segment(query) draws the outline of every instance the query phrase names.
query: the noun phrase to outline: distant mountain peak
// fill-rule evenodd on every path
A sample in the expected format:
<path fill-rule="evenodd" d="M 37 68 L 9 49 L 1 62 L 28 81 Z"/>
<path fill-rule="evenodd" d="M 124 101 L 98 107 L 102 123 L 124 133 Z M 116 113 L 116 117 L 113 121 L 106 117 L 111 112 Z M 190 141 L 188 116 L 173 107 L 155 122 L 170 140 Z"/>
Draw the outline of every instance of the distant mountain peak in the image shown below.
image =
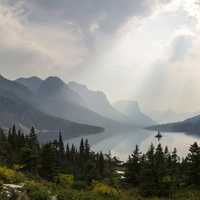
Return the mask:
<path fill-rule="evenodd" d="M 64 82 L 61 80 L 62 79 L 56 76 L 50 76 L 48 77 L 44 80 L 49 81 L 61 81 Z"/>
<path fill-rule="evenodd" d="M 71 81 L 68 83 L 69 87 L 70 87 L 78 89 L 81 89 L 88 90 L 88 87 L 85 85 L 78 83 L 74 81 Z"/>
<path fill-rule="evenodd" d="M 200 133 L 200 115 L 197 115 L 197 116 L 190 118 L 187 119 L 183 121 L 167 123 L 156 125 L 148 128 L 151 130 L 155 130 L 160 129 L 161 131 L 170 132 L 183 132 L 189 134 L 199 135 Z"/>
<path fill-rule="evenodd" d="M 7 80 L 5 77 L 0 74 L 0 80 Z"/>
<path fill-rule="evenodd" d="M 121 100 L 115 103 L 115 107 L 117 107 L 121 108 L 121 112 L 123 109 L 123 112 L 127 113 L 132 112 L 139 112 L 137 113 L 141 112 L 140 107 L 137 101 L 125 100 Z"/>
<path fill-rule="evenodd" d="M 20 83 L 22 85 L 23 85 L 29 89 L 30 91 L 35 92 L 36 92 L 42 83 L 43 81 L 42 79 L 36 76 L 31 76 L 33 77 L 26 77 L 28 78 L 23 77 L 16 79 L 15 82 Z"/>
<path fill-rule="evenodd" d="M 43 80 L 39 77 L 35 76 L 32 76 L 28 78 L 24 78 L 26 79 L 33 80 L 41 81 Z"/>
<path fill-rule="evenodd" d="M 98 96 L 98 98 L 103 98 L 108 103 L 107 97 L 104 92 L 97 90 L 90 90 L 86 85 L 78 83 L 76 82 L 72 81 L 68 83 L 68 86 L 73 90 L 79 93 L 85 94 L 86 93 L 92 95 Z"/>
<path fill-rule="evenodd" d="M 66 84 L 63 80 L 58 77 L 54 76 L 52 76 L 48 77 L 47 79 L 45 79 L 44 83 L 48 83 L 48 84 L 53 86 L 56 87 L 61 87 L 65 85 L 66 87 Z"/>
<path fill-rule="evenodd" d="M 150 117 L 143 113 L 140 109 L 140 107 L 137 101 L 125 100 L 121 100 L 113 104 L 114 108 L 128 117 L 136 124 L 140 124 L 144 126 L 152 125 L 156 123 L 150 118 Z"/>

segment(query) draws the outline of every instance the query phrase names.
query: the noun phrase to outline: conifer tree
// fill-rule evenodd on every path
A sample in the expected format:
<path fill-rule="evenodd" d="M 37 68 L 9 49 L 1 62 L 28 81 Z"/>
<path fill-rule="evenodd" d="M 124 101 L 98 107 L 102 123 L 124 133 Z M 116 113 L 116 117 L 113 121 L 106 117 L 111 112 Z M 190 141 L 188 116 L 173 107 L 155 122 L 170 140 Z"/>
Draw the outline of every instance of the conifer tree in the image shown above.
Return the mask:
<path fill-rule="evenodd" d="M 24 170 L 31 173 L 36 175 L 38 174 L 39 158 L 39 152 L 40 148 L 39 146 L 39 142 L 37 138 L 37 133 L 36 135 L 35 130 L 33 126 L 30 131 L 30 133 L 27 139 L 23 148 L 21 148 L 21 164 L 24 165 Z M 20 140 L 25 139 L 20 136 L 18 136 L 22 139 Z"/>
<path fill-rule="evenodd" d="M 190 146 L 189 152 L 191 152 L 188 155 L 187 159 L 188 163 L 188 167 L 189 183 L 192 184 L 199 185 L 200 187 L 200 148 L 197 143 L 196 141 L 194 144 Z"/>
<path fill-rule="evenodd" d="M 48 180 L 53 180 L 55 176 L 56 176 L 58 172 L 57 157 L 57 151 L 55 145 L 52 143 L 48 143 L 43 146 L 41 152 L 41 162 L 40 175 Z"/>
<path fill-rule="evenodd" d="M 61 132 L 59 132 L 59 136 L 58 147 L 58 158 L 59 160 L 58 161 L 62 168 L 62 166 L 63 166 L 65 162 L 64 163 L 65 154 L 65 150 L 63 141 Z"/>
<path fill-rule="evenodd" d="M 30 147 L 33 151 L 37 152 L 39 148 L 39 143 L 37 137 L 37 133 L 36 135 L 35 129 L 33 126 L 30 131 L 29 139 L 29 143 Z"/>
<path fill-rule="evenodd" d="M 131 155 L 130 157 L 129 155 L 128 162 L 126 164 L 126 168 L 125 175 L 127 182 L 128 182 L 135 186 L 139 184 L 139 179 L 141 171 L 141 165 L 140 161 L 141 157 L 140 159 L 141 153 L 139 152 L 139 148 L 137 144 L 135 148 L 135 149 Z"/>
<path fill-rule="evenodd" d="M 81 156 L 82 154 L 83 156 L 85 149 L 83 137 L 80 142 L 79 152 Z"/>
<path fill-rule="evenodd" d="M 3 130 L 1 128 L 0 130 L 0 163 L 2 164 L 6 164 L 4 163 L 8 164 L 9 157 L 8 156 L 8 152 L 9 154 L 8 149 L 8 143 L 6 135 L 5 135 Z"/>
<path fill-rule="evenodd" d="M 88 140 L 88 139 L 85 140 L 85 144 L 84 147 L 85 145 L 84 149 L 86 157 L 86 158 L 89 157 L 90 151 L 90 146 Z"/>
<path fill-rule="evenodd" d="M 98 162 L 97 166 L 98 164 L 100 178 L 103 178 L 104 176 L 105 164 L 104 157 L 102 152 L 101 151 L 98 157 Z"/>

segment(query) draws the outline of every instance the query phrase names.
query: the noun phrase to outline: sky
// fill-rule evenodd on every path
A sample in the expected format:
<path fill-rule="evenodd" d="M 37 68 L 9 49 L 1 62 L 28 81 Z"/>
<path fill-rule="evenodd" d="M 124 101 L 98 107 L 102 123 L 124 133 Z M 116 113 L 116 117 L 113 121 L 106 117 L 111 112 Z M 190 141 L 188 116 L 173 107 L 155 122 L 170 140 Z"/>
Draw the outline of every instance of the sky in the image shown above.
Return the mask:
<path fill-rule="evenodd" d="M 200 111 L 200 65 L 200 3 L 196 0 L 81 0 L 0 0 L 0 73 L 8 78 L 13 79 L 20 77 L 37 76 L 44 78 L 51 76 L 58 76 L 67 82 L 74 81 L 87 85 L 92 89 L 104 91 L 111 102 L 123 99 L 138 101 L 143 110 L 147 111 L 156 110 L 172 110 L 179 113 Z"/>

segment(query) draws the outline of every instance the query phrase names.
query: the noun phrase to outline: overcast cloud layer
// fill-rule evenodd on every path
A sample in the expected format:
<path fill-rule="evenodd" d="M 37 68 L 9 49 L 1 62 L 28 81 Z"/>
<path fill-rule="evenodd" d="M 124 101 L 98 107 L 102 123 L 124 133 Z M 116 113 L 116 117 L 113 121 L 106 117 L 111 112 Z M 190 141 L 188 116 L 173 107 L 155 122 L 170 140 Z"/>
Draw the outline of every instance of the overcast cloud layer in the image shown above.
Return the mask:
<path fill-rule="evenodd" d="M 18 77 L 36 75 L 44 78 L 50 75 L 58 75 L 66 81 L 74 80 L 86 84 L 91 88 L 105 91 L 112 102 L 121 99 L 138 100 L 145 111 L 156 110 L 173 110 L 177 112 L 195 112 L 200 111 L 200 88 L 199 79 L 200 69 L 199 65 L 200 57 L 200 7 L 196 0 L 105 0 L 14 0 L 0 0 L 0 72 L 7 77 L 14 79 Z"/>

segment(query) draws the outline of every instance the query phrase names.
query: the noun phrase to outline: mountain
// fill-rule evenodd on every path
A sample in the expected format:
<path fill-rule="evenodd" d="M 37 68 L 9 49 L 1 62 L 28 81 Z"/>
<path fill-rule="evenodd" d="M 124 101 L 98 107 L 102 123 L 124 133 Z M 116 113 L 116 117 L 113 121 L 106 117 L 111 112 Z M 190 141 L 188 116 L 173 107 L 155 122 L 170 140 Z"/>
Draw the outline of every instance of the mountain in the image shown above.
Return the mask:
<path fill-rule="evenodd" d="M 141 111 L 139 106 L 137 102 L 133 101 L 130 101 L 122 100 L 113 104 L 114 108 L 125 115 L 129 118 L 130 123 L 136 124 L 144 127 L 145 126 L 149 126 L 155 124 L 155 122 L 149 117 L 143 113 Z"/>
<path fill-rule="evenodd" d="M 50 77 L 43 81 L 38 90 L 36 95 L 39 99 L 38 103 L 38 107 L 43 111 L 49 114 L 66 119 L 67 119 L 80 123 L 89 124 L 97 126 L 106 127 L 106 128 L 116 126 L 119 124 L 113 120 L 103 116 L 84 106 L 86 104 L 84 100 L 81 95 L 80 95 L 75 91 L 70 88 L 67 84 L 60 79 L 56 77 Z"/>
<path fill-rule="evenodd" d="M 107 128 L 122 127 L 134 127 L 151 125 L 156 123 L 150 123 L 153 121 L 138 110 L 134 111 L 135 115 L 130 115 L 119 110 L 113 107 L 109 101 L 104 93 L 100 91 L 94 91 L 87 88 L 87 86 L 74 82 L 70 82 L 67 84 L 58 77 L 49 77 L 44 80 L 42 80 L 36 77 L 32 77 L 30 78 L 22 78 L 15 81 L 22 84 L 23 84 L 31 90 L 34 91 L 36 101 L 35 106 L 44 112 L 51 115 L 80 123 L 86 124 L 90 124 L 95 126 L 99 126 Z"/>
<path fill-rule="evenodd" d="M 31 101 L 32 97 L 33 99 L 33 95 L 32 93 L 28 88 L 23 85 L 20 84 L 13 81 L 11 81 L 5 78 L 1 75 L 0 76 L 0 88 L 1 92 L 7 92 L 5 91 L 9 92 L 8 91 L 14 95 L 15 95 L 23 99 L 26 99 L 27 101 Z"/>
<path fill-rule="evenodd" d="M 34 95 L 24 86 L 20 84 L 13 81 L 9 81 L 1 76 L 0 79 L 0 127 L 10 127 L 14 124 L 18 125 L 17 126 L 29 128 L 34 125 L 40 133 L 54 133 L 59 130 L 59 129 L 63 130 L 64 136 L 66 138 L 73 137 L 81 135 L 93 133 L 97 133 L 103 131 L 103 128 L 95 126 L 85 125 L 69 121 L 69 120 L 62 119 L 58 117 L 52 116 L 43 112 L 36 107 L 27 100 L 28 97 L 34 97 Z M 49 139 L 49 135 L 44 134 L 45 139 Z M 54 134 L 51 137 L 56 135 Z"/>
<path fill-rule="evenodd" d="M 112 106 L 104 93 L 100 91 L 93 91 L 88 89 L 87 86 L 79 84 L 75 82 L 69 82 L 69 84 L 68 84 L 71 89 L 79 94 L 85 103 L 85 105 L 84 106 L 105 117 L 107 117 L 111 119 L 116 121 L 121 122 L 127 123 L 127 117 L 118 111 Z"/>
<path fill-rule="evenodd" d="M 24 125 L 22 126 L 29 127 L 34 126 L 39 130 L 42 132 L 45 131 L 45 132 L 52 131 L 57 131 L 60 129 L 62 130 L 70 136 L 75 136 L 81 134 L 79 133 L 85 134 L 93 132 L 97 132 L 102 131 L 102 129 L 97 127 L 93 127 L 85 125 L 74 123 L 73 122 L 54 117 L 45 114 L 34 108 L 25 102 L 17 98 L 13 99 L 8 97 L 0 96 L 0 122 L 1 126 L 11 127 L 14 123 Z"/>
<path fill-rule="evenodd" d="M 171 123 L 165 124 L 156 125 L 148 128 L 148 129 L 153 130 L 158 130 L 158 129 L 162 131 L 171 132 L 183 132 L 197 134 L 199 135 L 200 133 L 200 115 L 193 117 L 180 122 Z"/>
<path fill-rule="evenodd" d="M 174 122 L 183 121 L 184 119 L 191 118 L 193 116 L 197 115 L 198 113 L 199 112 L 194 113 L 190 112 L 186 113 L 179 113 L 175 112 L 172 110 L 161 111 L 157 110 L 153 110 L 149 112 L 148 113 L 149 117 L 150 116 L 158 122 L 163 124 L 164 123 L 170 123 Z"/>
<path fill-rule="evenodd" d="M 38 96 L 46 99 L 54 99 L 54 101 L 59 100 L 63 100 L 68 102 L 72 102 L 74 104 L 80 105 L 83 103 L 83 99 L 77 93 L 70 89 L 66 83 L 57 77 L 49 77 L 41 83 L 40 86 L 37 91 L 37 95 L 40 95 Z"/>
<path fill-rule="evenodd" d="M 43 80 L 38 77 L 34 76 L 33 77 L 27 78 L 20 78 L 16 80 L 15 81 L 15 82 L 20 83 L 20 84 L 25 86 L 30 90 L 33 92 L 36 92 L 39 88 L 43 81 Z"/>

